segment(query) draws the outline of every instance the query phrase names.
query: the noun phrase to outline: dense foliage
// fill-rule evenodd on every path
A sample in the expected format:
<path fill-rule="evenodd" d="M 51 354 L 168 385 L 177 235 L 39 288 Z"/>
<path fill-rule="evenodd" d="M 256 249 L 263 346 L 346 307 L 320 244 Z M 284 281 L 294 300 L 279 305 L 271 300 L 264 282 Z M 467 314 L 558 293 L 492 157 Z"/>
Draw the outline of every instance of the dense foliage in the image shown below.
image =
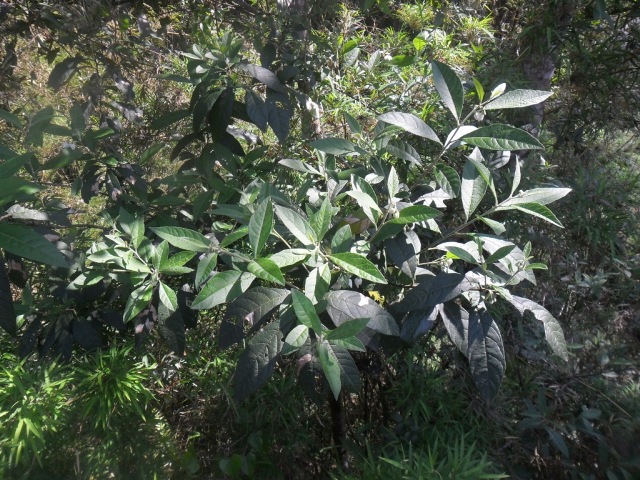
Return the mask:
<path fill-rule="evenodd" d="M 594 164 L 608 169 L 596 179 L 637 185 L 633 164 L 584 161 L 586 142 L 605 150 L 610 133 L 633 129 L 637 86 L 631 88 L 626 107 L 610 125 L 593 118 L 613 111 L 594 93 L 588 110 L 575 107 L 584 92 L 565 86 L 585 66 L 578 60 L 556 61 L 554 48 L 576 53 L 575 41 L 624 46 L 621 84 L 633 86 L 638 67 L 625 57 L 638 35 L 637 8 L 622 2 L 546 2 L 541 6 L 495 1 L 492 16 L 479 21 L 480 6 L 451 7 L 434 2 L 210 2 L 175 2 L 165 5 L 44 2 L 3 6 L 0 15 L 4 51 L 0 124 L 0 316 L 5 352 L 0 379 L 0 470 L 15 478 L 51 475 L 106 478 L 111 475 L 158 476 L 319 476 L 501 478 L 500 469 L 517 478 L 566 474 L 577 479 L 593 470 L 610 478 L 629 478 L 638 471 L 631 452 L 613 444 L 614 432 L 632 439 L 638 405 L 620 405 L 638 394 L 637 383 L 621 381 L 616 386 L 630 391 L 605 406 L 624 413 L 624 424 L 602 423 L 604 406 L 570 386 L 576 381 L 598 393 L 602 385 L 584 384 L 595 357 L 606 380 L 613 352 L 589 349 L 614 337 L 576 325 L 571 316 L 597 303 L 614 271 L 626 277 L 628 304 L 636 300 L 635 236 L 624 233 L 634 219 L 626 210 L 636 197 L 623 193 L 617 205 L 592 201 Z M 623 378 L 637 378 L 631 345 L 616 353 Z M 578 175 L 556 175 L 551 162 L 572 150 Z M 548 206 L 567 196 L 574 205 L 557 217 Z M 60 454 L 50 449 L 58 438 L 68 438 Z M 488 445 L 482 442 L 493 421 L 498 425 Z M 545 7 L 544 26 L 530 22 Z M 498 458 L 500 449 L 509 449 L 512 458 Z M 543 104 L 555 110 L 547 121 Z"/>

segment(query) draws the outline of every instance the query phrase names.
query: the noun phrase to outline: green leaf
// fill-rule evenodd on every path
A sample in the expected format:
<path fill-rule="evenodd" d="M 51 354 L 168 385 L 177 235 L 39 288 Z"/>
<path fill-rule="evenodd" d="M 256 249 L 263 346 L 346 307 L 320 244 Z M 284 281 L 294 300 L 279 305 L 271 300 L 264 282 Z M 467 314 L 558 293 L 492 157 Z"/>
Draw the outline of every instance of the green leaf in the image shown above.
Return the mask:
<path fill-rule="evenodd" d="M 341 374 L 339 362 L 330 344 L 325 341 L 317 342 L 317 355 L 323 371 L 335 398 L 337 400 L 339 396 L 341 388 Z"/>
<path fill-rule="evenodd" d="M 318 240 L 315 232 L 306 219 L 292 209 L 276 205 L 275 210 L 278 217 L 293 236 L 297 238 L 303 245 L 312 245 Z"/>
<path fill-rule="evenodd" d="M 378 120 L 390 124 L 397 126 L 409 132 L 421 137 L 429 139 L 440 144 L 442 144 L 437 135 L 424 121 L 412 114 L 399 112 L 388 112 L 377 117 Z"/>
<path fill-rule="evenodd" d="M 498 204 L 498 199 L 493 180 L 491 173 L 487 167 L 480 161 L 473 158 L 474 154 L 467 159 L 475 166 L 475 167 L 482 178 L 490 189 L 494 197 L 495 203 Z M 473 151 L 478 153 L 477 157 L 481 159 L 483 158 L 478 149 Z"/>
<path fill-rule="evenodd" d="M 144 238 L 144 230 L 145 230 L 143 218 L 137 215 L 132 215 L 124 209 L 120 207 L 118 222 L 121 226 L 123 231 L 131 238 L 131 242 L 134 248 L 137 249 Z"/>
<path fill-rule="evenodd" d="M 460 195 L 461 181 L 459 176 L 455 169 L 449 166 L 442 164 L 436 164 L 435 177 L 438 184 L 451 198 L 455 198 Z"/>
<path fill-rule="evenodd" d="M 209 280 L 193 301 L 191 308 L 196 309 L 210 309 L 217 305 L 229 302 L 233 300 L 247 290 L 255 278 L 254 274 L 232 270 L 218 273 Z"/>
<path fill-rule="evenodd" d="M 561 327 L 559 323 L 548 310 L 531 300 L 513 295 L 509 300 L 512 305 L 524 316 L 527 311 L 531 312 L 535 318 L 543 323 L 546 339 L 554 353 L 566 361 L 568 361 L 568 354 L 566 341 Z"/>
<path fill-rule="evenodd" d="M 513 206 L 514 205 L 534 203 L 545 205 L 556 201 L 564 197 L 571 192 L 571 188 L 536 188 L 521 192 L 517 195 L 508 199 L 501 203 L 501 207 Z"/>
<path fill-rule="evenodd" d="M 468 358 L 472 377 L 479 391 L 486 402 L 494 398 L 501 384 L 506 367 L 505 352 L 500 331 L 496 323 L 487 311 L 479 312 L 474 311 L 469 314 L 468 335 Z"/>
<path fill-rule="evenodd" d="M 486 127 L 482 127 L 460 138 L 468 144 L 489 150 L 519 150 L 540 149 L 545 148 L 537 139 L 527 132 L 523 130 L 503 124 L 495 124 Z"/>
<path fill-rule="evenodd" d="M 153 129 L 159 130 L 167 127 L 189 116 L 190 112 L 187 108 L 175 111 L 169 112 L 155 119 L 151 122 L 150 127 Z"/>
<path fill-rule="evenodd" d="M 476 217 L 491 228 L 496 235 L 502 235 L 506 230 L 505 226 L 501 223 L 491 219 L 480 216 Z"/>
<path fill-rule="evenodd" d="M 31 260 L 56 267 L 66 268 L 70 267 L 65 258 L 56 247 L 56 246 L 44 238 L 44 236 L 25 226 L 2 223 L 0 223 L 0 247 L 10 253 Z"/>
<path fill-rule="evenodd" d="M 350 338 L 354 337 L 362 331 L 367 325 L 371 320 L 368 318 L 361 318 L 346 321 L 336 328 L 332 330 L 325 334 L 325 339 L 330 340 L 341 340 Z"/>
<path fill-rule="evenodd" d="M 502 94 L 485 103 L 482 107 L 486 110 L 517 108 L 521 108 L 538 104 L 545 100 L 552 95 L 552 92 L 533 90 L 519 89 L 517 90 L 513 90 Z"/>
<path fill-rule="evenodd" d="M 314 331 L 318 335 L 322 334 L 324 329 L 313 304 L 309 298 L 302 292 L 296 289 L 291 290 L 293 306 L 296 316 L 301 323 Z"/>
<path fill-rule="evenodd" d="M 403 225 L 422 222 L 427 220 L 435 218 L 441 215 L 440 211 L 425 205 L 413 205 L 399 210 L 399 217 L 391 219 L 386 223 L 396 225 Z"/>
<path fill-rule="evenodd" d="M 206 281 L 207 281 L 213 272 L 217 264 L 217 260 L 218 256 L 216 252 L 212 252 L 204 256 L 199 260 L 198 265 L 196 269 L 195 284 L 196 288 L 200 288 L 201 285 Z"/>
<path fill-rule="evenodd" d="M 312 302 L 317 303 L 329 290 L 331 282 L 331 273 L 328 264 L 320 264 L 309 273 L 309 275 L 305 281 L 305 295 L 312 300 Z"/>
<path fill-rule="evenodd" d="M 384 148 L 388 153 L 398 158 L 405 160 L 418 166 L 422 165 L 421 157 L 417 150 L 409 144 L 402 141 L 397 140 L 393 140 L 388 143 Z"/>
<path fill-rule="evenodd" d="M 344 225 L 336 231 L 331 241 L 331 249 L 332 253 L 339 253 L 349 251 L 352 245 L 352 233 L 350 225 Z"/>
<path fill-rule="evenodd" d="M 265 85 L 272 90 L 282 93 L 287 93 L 287 89 L 285 85 L 281 83 L 276 74 L 265 68 L 257 65 L 240 63 L 237 66 L 246 73 Z"/>
<path fill-rule="evenodd" d="M 255 275 L 257 277 L 268 282 L 272 282 L 282 286 L 285 286 L 285 280 L 277 264 L 267 258 L 259 258 L 248 263 L 248 271 Z"/>
<path fill-rule="evenodd" d="M 57 91 L 74 76 L 77 71 L 80 64 L 85 58 L 79 56 L 64 59 L 55 65 L 48 78 L 47 85 L 55 91 Z"/>
<path fill-rule="evenodd" d="M 477 208 L 484 196 L 488 185 L 472 161 L 467 160 L 463 172 L 461 187 L 461 198 L 464 212 L 467 220 Z"/>
<path fill-rule="evenodd" d="M 377 283 L 386 284 L 387 281 L 374 264 L 364 257 L 358 254 L 349 252 L 345 252 L 343 253 L 336 253 L 332 255 L 329 255 L 329 259 L 335 264 L 347 272 L 369 281 Z"/>
<path fill-rule="evenodd" d="M 246 225 L 238 228 L 230 233 L 226 235 L 220 243 L 220 247 L 224 248 L 247 236 L 249 233 L 249 227 Z"/>
<path fill-rule="evenodd" d="M 149 281 L 132 292 L 126 304 L 123 316 L 126 323 L 139 314 L 143 310 L 148 307 L 148 306 L 153 294 L 153 286 Z"/>
<path fill-rule="evenodd" d="M 490 265 L 508 256 L 516 247 L 516 245 L 506 245 L 501 247 L 488 257 L 485 261 L 486 265 Z"/>
<path fill-rule="evenodd" d="M 313 214 L 309 222 L 317 236 L 318 240 L 322 240 L 330 228 L 333 215 L 333 210 L 329 198 L 326 196 L 318 211 Z"/>
<path fill-rule="evenodd" d="M 387 181 L 387 186 L 389 198 L 394 198 L 399 191 L 399 187 L 400 183 L 395 167 L 392 166 L 389 173 Z"/>
<path fill-rule="evenodd" d="M 166 227 L 152 227 L 150 228 L 154 233 L 174 246 L 180 249 L 197 252 L 209 252 L 210 241 L 205 236 L 198 232 L 186 228 L 178 227 L 168 226 Z"/>
<path fill-rule="evenodd" d="M 269 111 L 262 97 L 250 90 L 247 90 L 245 94 L 245 102 L 247 109 L 247 113 L 251 121 L 264 133 L 267 129 L 269 117 Z"/>
<path fill-rule="evenodd" d="M 325 297 L 327 304 L 327 312 L 334 324 L 338 327 L 344 323 L 352 320 L 365 318 L 369 319 L 367 324 L 367 328 L 379 333 L 392 336 L 399 336 L 399 328 L 393 316 L 372 299 L 358 292 L 349 290 L 335 290 L 328 293 Z"/>
<path fill-rule="evenodd" d="M 177 296 L 175 292 L 171 288 L 161 281 L 160 280 L 158 290 L 160 302 L 171 312 L 175 312 L 178 307 Z"/>
<path fill-rule="evenodd" d="M 144 151 L 141 155 L 139 160 L 139 164 L 143 165 L 150 161 L 158 152 L 168 145 L 165 143 L 156 143 Z"/>
<path fill-rule="evenodd" d="M 320 151 L 334 155 L 344 155 L 359 154 L 357 147 L 351 141 L 341 138 L 332 137 L 317 140 L 310 143 L 310 146 Z"/>
<path fill-rule="evenodd" d="M 35 183 L 29 182 L 20 178 L 12 177 L 8 178 L 0 178 L 0 207 L 8 203 L 14 202 L 24 198 L 27 198 L 42 190 L 44 187 Z"/>
<path fill-rule="evenodd" d="M 315 175 L 320 175 L 320 173 L 313 167 L 306 163 L 299 160 L 293 159 L 283 159 L 278 162 L 279 165 L 282 165 L 293 170 L 300 171 L 305 173 L 309 173 Z"/>
<path fill-rule="evenodd" d="M 479 265 L 483 261 L 477 257 L 477 250 L 474 255 L 461 246 L 440 244 L 437 248 L 444 248 L 448 252 L 449 252 L 459 259 L 473 265 Z"/>
<path fill-rule="evenodd" d="M 269 256 L 268 258 L 281 268 L 281 269 L 287 267 L 300 263 L 304 261 L 311 255 L 312 251 L 306 249 L 298 248 L 292 249 L 285 249 L 278 252 Z"/>
<path fill-rule="evenodd" d="M 473 82 L 478 96 L 479 102 L 482 102 L 484 98 L 485 92 L 483 87 L 481 83 L 474 77 L 473 78 Z"/>
<path fill-rule="evenodd" d="M 370 209 L 380 213 L 382 212 L 375 199 L 368 194 L 363 191 L 351 190 L 345 193 L 353 198 L 354 198 L 360 207 Z"/>
<path fill-rule="evenodd" d="M 282 348 L 282 333 L 280 329 L 279 321 L 275 321 L 265 327 L 249 341 L 248 345 L 238 360 L 233 380 L 234 386 L 234 397 L 239 403 L 256 391 L 268 381 L 274 371 L 279 354 Z"/>
<path fill-rule="evenodd" d="M 249 222 L 249 241 L 255 257 L 258 257 L 266 244 L 272 230 L 274 217 L 273 212 L 273 207 L 270 198 L 265 198 L 257 207 Z"/>
<path fill-rule="evenodd" d="M 331 342 L 330 345 L 338 361 L 338 364 L 340 368 L 340 379 L 342 388 L 351 393 L 360 393 L 361 387 L 361 381 L 358 368 L 353 358 L 346 348 L 336 344 L 335 342 Z M 362 351 L 359 349 L 354 347 L 354 350 Z M 358 341 L 356 337 L 352 340 Z"/>
<path fill-rule="evenodd" d="M 453 70 L 447 65 L 434 60 L 432 62 L 432 70 L 435 87 L 444 103 L 454 116 L 457 122 L 459 122 L 462 111 L 464 99 L 464 92 L 462 84 L 460 80 Z"/>
<path fill-rule="evenodd" d="M 292 353 L 296 351 L 306 343 L 309 337 L 309 330 L 307 326 L 303 325 L 297 325 L 291 330 L 285 339 L 285 342 L 282 349 L 282 354 L 285 355 Z"/>
<path fill-rule="evenodd" d="M 0 253 L 0 326 L 8 333 L 12 336 L 15 336 L 17 330 L 16 319 L 16 315 L 13 302 L 13 296 L 10 281 L 7 272 L 4 256 Z"/>
<path fill-rule="evenodd" d="M 434 276 L 422 276 L 418 277 L 420 283 L 412 289 L 407 291 L 404 298 L 399 302 L 391 306 L 394 312 L 404 313 L 419 310 L 428 310 L 429 308 L 456 298 L 462 293 L 472 288 L 472 284 L 462 274 L 441 272 Z"/>
<path fill-rule="evenodd" d="M 0 109 L 0 119 L 4 120 L 8 123 L 14 126 L 19 129 L 23 129 L 24 126 L 18 116 L 12 113 L 2 109 Z"/>
<path fill-rule="evenodd" d="M 550 209 L 545 206 L 538 203 L 523 203 L 506 208 L 512 208 L 542 219 L 547 221 L 561 228 L 564 228 L 560 222 Z M 503 208 L 500 208 L 496 210 L 503 210 Z"/>

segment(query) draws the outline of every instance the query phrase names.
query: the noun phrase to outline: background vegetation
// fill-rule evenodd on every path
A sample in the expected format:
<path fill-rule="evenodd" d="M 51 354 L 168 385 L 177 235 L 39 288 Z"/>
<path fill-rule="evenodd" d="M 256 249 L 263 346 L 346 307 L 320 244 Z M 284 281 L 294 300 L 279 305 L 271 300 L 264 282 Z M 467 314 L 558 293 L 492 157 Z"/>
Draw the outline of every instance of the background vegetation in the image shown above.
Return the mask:
<path fill-rule="evenodd" d="M 490 2 L 281 0 L 122 2 L 0 2 L 0 326 L 0 475 L 4 478 L 637 478 L 640 474 L 640 388 L 637 363 L 640 348 L 638 212 L 640 5 L 631 0 L 563 0 Z"/>

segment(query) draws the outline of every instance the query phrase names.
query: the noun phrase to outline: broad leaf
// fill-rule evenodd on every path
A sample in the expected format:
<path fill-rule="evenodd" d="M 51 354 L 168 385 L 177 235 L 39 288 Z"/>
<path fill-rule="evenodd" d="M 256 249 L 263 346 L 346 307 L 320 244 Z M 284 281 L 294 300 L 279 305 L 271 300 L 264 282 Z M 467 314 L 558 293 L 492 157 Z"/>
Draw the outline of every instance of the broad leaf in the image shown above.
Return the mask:
<path fill-rule="evenodd" d="M 550 209 L 545 206 L 538 203 L 522 203 L 516 205 L 512 207 L 506 207 L 509 209 L 514 209 L 542 219 L 547 221 L 552 224 L 561 228 L 564 228 L 560 222 Z M 500 208 L 496 210 L 503 210 L 503 208 Z"/>
<path fill-rule="evenodd" d="M 463 172 L 460 194 L 465 215 L 467 220 L 471 215 L 475 211 L 482 200 L 486 192 L 487 186 L 486 182 L 474 164 L 469 159 L 465 165 Z"/>
<path fill-rule="evenodd" d="M 408 343 L 412 343 L 419 339 L 422 336 L 427 334 L 433 327 L 437 319 L 438 311 L 436 308 L 431 307 L 431 308 L 423 311 L 421 310 L 409 312 L 403 320 L 400 335 L 403 340 Z"/>
<path fill-rule="evenodd" d="M 204 235 L 196 231 L 180 227 L 167 226 L 165 227 L 151 227 L 150 229 L 157 235 L 175 247 L 185 250 L 196 252 L 209 252 L 210 242 Z"/>
<path fill-rule="evenodd" d="M 498 96 L 484 104 L 483 107 L 486 110 L 516 108 L 520 108 L 535 105 L 545 100 L 552 95 L 552 92 L 534 90 L 521 89 L 509 91 Z"/>
<path fill-rule="evenodd" d="M 327 302 L 327 312 L 334 323 L 338 327 L 348 321 L 356 319 L 368 318 L 367 328 L 382 334 L 396 336 L 399 334 L 398 326 L 393 316 L 372 299 L 358 292 L 347 290 L 336 290 L 329 293 L 324 297 Z"/>
<path fill-rule="evenodd" d="M 292 209 L 276 205 L 275 210 L 278 217 L 293 236 L 297 238 L 303 245 L 313 245 L 317 240 L 317 235 L 306 219 Z"/>
<path fill-rule="evenodd" d="M 435 132 L 422 120 L 413 114 L 398 112 L 390 112 L 378 116 L 377 119 L 386 123 L 397 126 L 409 132 L 421 137 L 429 139 L 440 144 L 442 144 Z"/>
<path fill-rule="evenodd" d="M 554 318 L 550 312 L 540 305 L 528 299 L 513 295 L 509 301 L 523 316 L 528 311 L 532 313 L 536 319 L 542 322 L 544 326 L 545 337 L 554 353 L 566 361 L 568 361 L 568 354 L 566 342 L 562 329 L 558 321 Z"/>
<path fill-rule="evenodd" d="M 249 341 L 249 344 L 240 357 L 237 363 L 233 381 L 234 385 L 234 397 L 239 403 L 256 391 L 269 380 L 275 368 L 278 356 L 282 348 L 282 334 L 279 327 L 279 322 L 275 321 L 265 327 Z"/>
<path fill-rule="evenodd" d="M 247 90 L 245 96 L 245 102 L 247 110 L 247 113 L 250 119 L 262 132 L 266 132 L 269 119 L 269 111 L 262 97 L 250 90 Z"/>
<path fill-rule="evenodd" d="M 345 193 L 350 196 L 356 200 L 359 206 L 365 209 L 370 209 L 379 213 L 382 212 L 376 200 L 369 195 L 369 194 L 362 191 L 355 190 L 351 190 Z"/>
<path fill-rule="evenodd" d="M 44 188 L 40 185 L 15 177 L 11 177 L 9 178 L 0 178 L 0 207 L 6 204 L 28 198 Z"/>
<path fill-rule="evenodd" d="M 265 198 L 256 208 L 254 213 L 251 217 L 248 228 L 249 241 L 255 257 L 258 257 L 266 244 L 272 230 L 274 217 L 273 212 L 273 207 L 270 198 Z"/>
<path fill-rule="evenodd" d="M 540 149 L 545 148 L 537 139 L 527 132 L 523 130 L 503 124 L 496 124 L 480 128 L 460 138 L 468 144 L 489 150 L 521 150 Z"/>
<path fill-rule="evenodd" d="M 319 336 L 323 331 L 323 326 L 310 299 L 303 293 L 297 289 L 293 289 L 291 292 L 293 306 L 296 316 L 300 322 L 302 324 L 313 330 Z"/>
<path fill-rule="evenodd" d="M 167 309 L 164 303 L 161 303 L 158 308 L 158 331 L 163 340 L 176 355 L 183 356 L 185 348 L 185 322 L 180 310 L 173 310 Z"/>
<path fill-rule="evenodd" d="M 12 224 L 0 223 L 0 247 L 6 251 L 18 256 L 41 263 L 57 267 L 67 268 L 69 265 L 64 257 L 56 247 L 56 246 L 44 238 L 44 236 L 25 226 Z"/>
<path fill-rule="evenodd" d="M 304 261 L 311 255 L 312 251 L 306 249 L 298 248 L 292 249 L 285 249 L 271 255 L 268 258 L 275 263 L 278 267 L 283 268 L 295 265 Z"/>
<path fill-rule="evenodd" d="M 31 153 L 26 153 L 21 155 L 15 156 L 4 161 L 0 165 L 0 179 L 4 179 L 7 180 L 16 173 L 26 164 L 30 162 L 34 159 L 34 155 Z"/>
<path fill-rule="evenodd" d="M 329 259 L 335 264 L 347 272 L 357 276 L 365 280 L 368 280 L 372 282 L 386 284 L 387 281 L 374 264 L 364 257 L 358 254 L 349 252 L 345 252 L 343 253 L 336 253 L 332 255 L 329 255 Z"/>
<path fill-rule="evenodd" d="M 435 87 L 444 103 L 458 121 L 460 120 L 464 99 L 464 92 L 462 84 L 460 80 L 453 70 L 445 64 L 434 60 L 432 62 L 432 70 Z"/>
<path fill-rule="evenodd" d="M 418 263 L 418 253 L 420 250 L 420 241 L 417 235 L 413 231 L 409 231 L 395 237 L 385 240 L 385 253 L 387 256 L 387 260 L 399 267 L 402 272 L 410 278 L 414 279 Z"/>
<path fill-rule="evenodd" d="M 230 302 L 242 294 L 251 284 L 255 278 L 254 274 L 232 270 L 218 273 L 209 280 L 193 301 L 191 308 L 196 309 L 209 309 L 220 304 Z"/>
<path fill-rule="evenodd" d="M 1 109 L 0 110 L 0 119 L 4 120 L 8 123 L 19 129 L 23 129 L 23 125 L 21 121 L 18 116 L 8 111 Z"/>
<path fill-rule="evenodd" d="M 338 253 L 345 252 L 349 251 L 353 243 L 352 231 L 350 225 L 345 225 L 338 229 L 331 240 L 331 250 L 333 254 Z"/>

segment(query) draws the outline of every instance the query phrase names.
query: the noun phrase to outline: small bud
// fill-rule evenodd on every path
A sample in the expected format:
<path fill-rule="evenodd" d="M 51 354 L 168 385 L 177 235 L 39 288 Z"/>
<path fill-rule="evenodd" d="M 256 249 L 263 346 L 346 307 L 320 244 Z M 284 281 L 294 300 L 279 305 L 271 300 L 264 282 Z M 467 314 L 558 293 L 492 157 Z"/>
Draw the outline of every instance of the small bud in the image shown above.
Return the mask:
<path fill-rule="evenodd" d="M 485 115 L 485 114 L 484 110 L 477 110 L 474 115 L 474 119 L 477 121 L 481 121 L 484 119 Z"/>

